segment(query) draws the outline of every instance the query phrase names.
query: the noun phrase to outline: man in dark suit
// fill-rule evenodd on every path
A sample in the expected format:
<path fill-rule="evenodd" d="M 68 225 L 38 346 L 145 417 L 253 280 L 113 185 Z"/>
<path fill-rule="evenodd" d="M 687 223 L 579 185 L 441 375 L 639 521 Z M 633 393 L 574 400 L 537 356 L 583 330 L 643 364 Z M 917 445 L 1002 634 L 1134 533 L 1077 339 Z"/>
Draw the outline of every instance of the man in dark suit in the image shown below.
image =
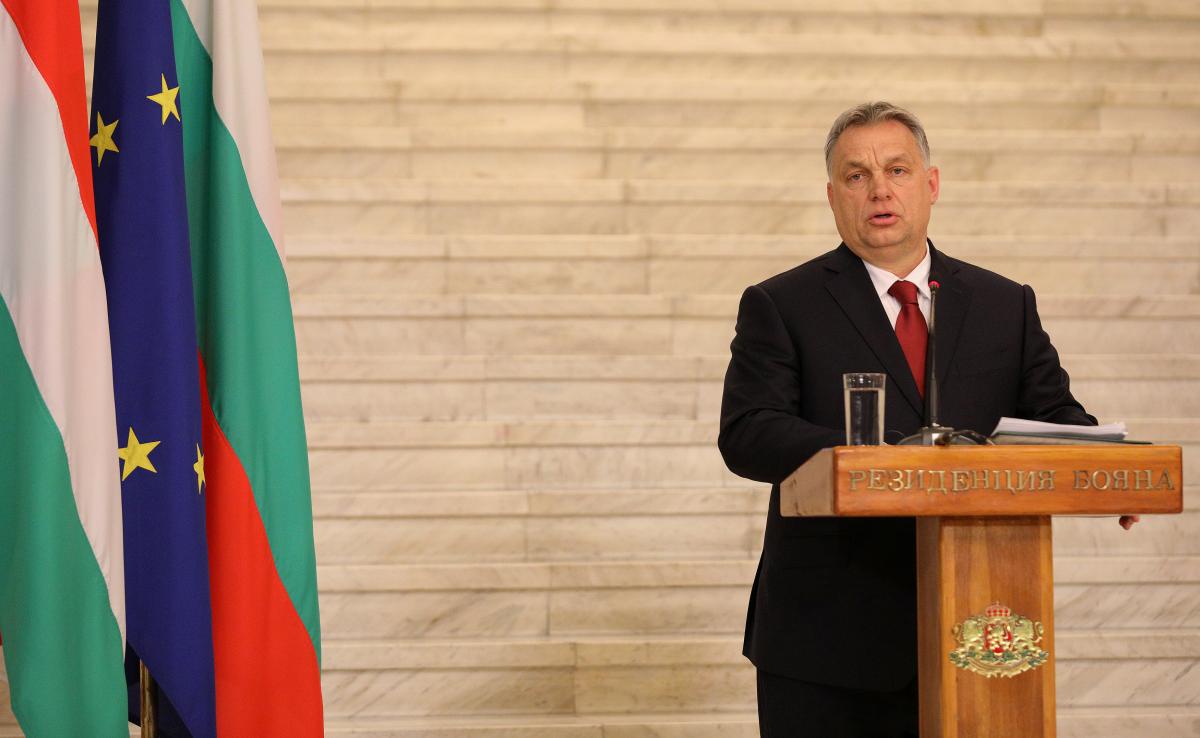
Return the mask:
<path fill-rule="evenodd" d="M 885 441 L 893 443 L 922 426 L 929 280 L 939 281 L 936 372 L 940 382 L 940 420 L 948 426 L 990 434 L 1001 415 L 1072 424 L 1096 424 L 1070 393 L 1068 377 L 1039 319 L 1032 289 L 940 253 L 926 237 L 931 210 L 939 195 L 939 171 L 930 165 L 926 136 L 914 115 L 886 103 L 868 103 L 845 112 L 835 123 L 827 140 L 828 198 L 843 243 L 837 249 L 747 289 L 742 296 L 724 389 L 719 446 L 728 467 L 738 475 L 772 484 L 764 546 L 750 601 L 743 653 L 757 666 L 760 726 L 763 736 L 917 736 L 915 558 L 915 524 L 911 518 L 783 518 L 779 511 L 779 483 L 819 449 L 845 443 L 842 374 L 850 372 L 886 372 Z"/>

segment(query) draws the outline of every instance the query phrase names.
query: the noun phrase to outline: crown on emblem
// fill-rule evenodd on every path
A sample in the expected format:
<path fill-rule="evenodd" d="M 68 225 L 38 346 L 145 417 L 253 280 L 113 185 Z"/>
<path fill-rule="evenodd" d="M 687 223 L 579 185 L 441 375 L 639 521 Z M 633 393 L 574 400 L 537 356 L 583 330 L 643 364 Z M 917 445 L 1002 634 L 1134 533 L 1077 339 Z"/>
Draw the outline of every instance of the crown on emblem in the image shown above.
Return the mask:
<path fill-rule="evenodd" d="M 989 606 L 985 611 L 985 615 L 990 618 L 1003 618 L 1008 617 L 1011 613 L 1011 609 L 997 602 Z"/>

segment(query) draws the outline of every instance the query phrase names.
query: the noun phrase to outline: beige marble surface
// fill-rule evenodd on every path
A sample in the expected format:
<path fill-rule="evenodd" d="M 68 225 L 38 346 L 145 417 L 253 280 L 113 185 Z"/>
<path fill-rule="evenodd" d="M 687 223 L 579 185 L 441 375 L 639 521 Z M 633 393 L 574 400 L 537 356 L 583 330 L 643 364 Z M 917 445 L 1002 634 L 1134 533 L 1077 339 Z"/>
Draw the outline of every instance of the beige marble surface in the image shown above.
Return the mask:
<path fill-rule="evenodd" d="M 693 380 L 722 382 L 728 361 L 727 352 L 709 355 L 677 356 L 662 354 L 640 356 L 624 355 L 607 357 L 558 355 L 519 355 L 497 356 L 475 355 L 412 355 L 398 354 L 348 357 L 309 355 L 300 357 L 300 374 L 305 383 L 316 386 L 339 382 L 383 383 L 387 382 L 412 383 L 439 381 L 444 384 L 473 381 L 600 381 L 627 382 L 639 380 L 682 382 Z M 1070 371 L 1072 383 L 1106 380 L 1138 380 L 1152 390 L 1158 380 L 1191 380 L 1200 372 L 1200 353 L 1132 355 L 1098 353 L 1076 354 L 1061 354 L 1062 365 Z"/>

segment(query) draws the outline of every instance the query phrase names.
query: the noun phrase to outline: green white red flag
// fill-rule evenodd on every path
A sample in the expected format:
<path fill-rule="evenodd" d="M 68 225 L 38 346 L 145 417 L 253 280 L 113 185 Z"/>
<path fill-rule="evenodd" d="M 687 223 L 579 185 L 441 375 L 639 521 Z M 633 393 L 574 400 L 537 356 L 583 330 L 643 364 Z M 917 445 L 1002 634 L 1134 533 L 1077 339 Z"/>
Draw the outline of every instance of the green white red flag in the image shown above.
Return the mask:
<path fill-rule="evenodd" d="M 124 602 L 122 524 L 106 299 L 97 245 L 88 144 L 83 59 L 78 6 L 75 0 L 0 0 L 0 382 L 0 627 L 12 709 L 27 736 L 128 736 L 124 688 Z"/>

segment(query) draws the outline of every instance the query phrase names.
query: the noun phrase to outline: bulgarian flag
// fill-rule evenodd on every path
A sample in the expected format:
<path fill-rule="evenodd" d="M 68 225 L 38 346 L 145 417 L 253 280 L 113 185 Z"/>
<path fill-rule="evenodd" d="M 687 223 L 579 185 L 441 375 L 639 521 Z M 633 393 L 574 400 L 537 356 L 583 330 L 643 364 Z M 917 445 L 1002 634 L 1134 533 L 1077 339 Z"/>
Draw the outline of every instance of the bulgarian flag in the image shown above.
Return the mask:
<path fill-rule="evenodd" d="M 320 685 L 320 636 L 307 448 L 301 408 L 294 327 L 283 261 L 282 220 L 255 4 L 246 0 L 170 0 L 183 138 L 186 190 L 199 358 L 216 699 L 217 734 L 225 738 L 323 736 L 323 715 Z"/>
<path fill-rule="evenodd" d="M 76 0 L 0 0 L 0 439 L 0 623 L 13 712 L 28 736 L 128 736 L 123 675 L 124 603 L 122 525 L 106 297 L 98 252 L 89 155 L 80 19 Z"/>
<path fill-rule="evenodd" d="M 323 735 L 317 594 L 307 456 L 290 301 L 283 265 L 279 201 L 254 3 L 243 0 L 99 0 L 91 138 L 101 254 L 108 290 L 123 488 L 130 660 L 141 659 L 160 686 L 159 734 L 195 738 L 294 737 Z M 140 722 L 136 689 L 130 690 L 130 715 Z"/>

